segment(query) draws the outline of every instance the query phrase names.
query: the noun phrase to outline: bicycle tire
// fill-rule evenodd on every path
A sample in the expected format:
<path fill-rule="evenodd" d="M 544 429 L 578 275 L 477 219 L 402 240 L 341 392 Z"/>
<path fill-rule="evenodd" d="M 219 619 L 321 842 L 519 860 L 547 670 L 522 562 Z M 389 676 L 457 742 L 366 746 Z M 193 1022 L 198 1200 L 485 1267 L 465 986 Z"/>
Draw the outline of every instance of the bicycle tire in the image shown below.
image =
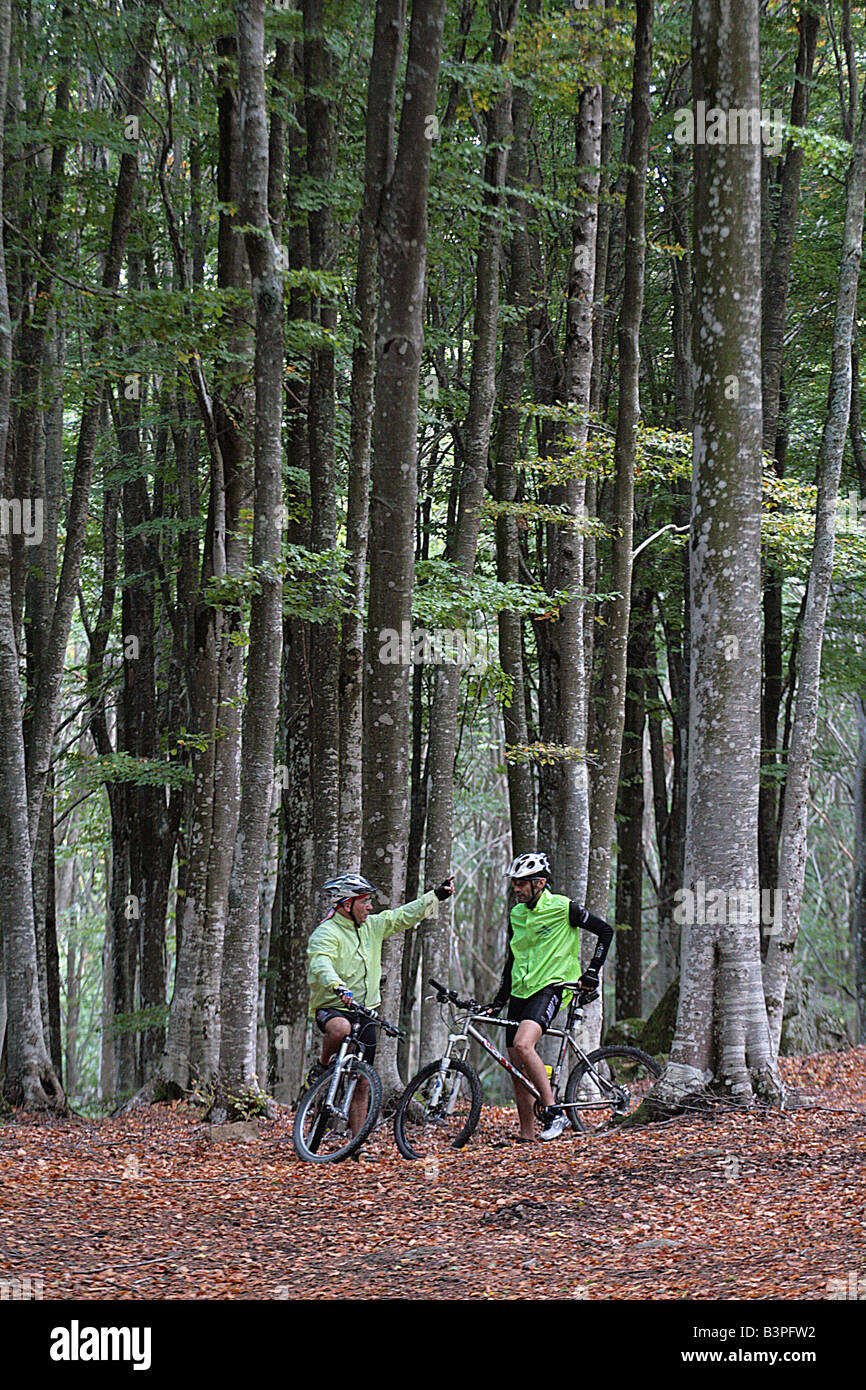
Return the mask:
<path fill-rule="evenodd" d="M 436 1087 L 441 1071 L 441 1061 L 435 1061 L 422 1068 L 410 1081 L 399 1100 L 394 1119 L 395 1140 L 402 1156 L 409 1160 L 435 1158 L 446 1150 L 459 1149 L 467 1143 L 477 1126 L 483 1102 L 483 1094 L 480 1078 L 469 1064 L 458 1058 L 450 1058 L 444 1072 L 444 1084 L 438 1093 Z M 464 1080 L 469 1092 L 460 1095 Z M 457 1095 L 452 1106 L 451 1097 Z"/>
<path fill-rule="evenodd" d="M 627 1095 L 626 1101 L 611 1105 L 608 1110 L 571 1110 L 567 1112 L 574 1128 L 590 1133 L 607 1124 L 612 1115 L 622 1116 L 635 1110 L 663 1070 L 656 1060 L 637 1048 L 626 1046 L 610 1046 L 600 1048 L 589 1054 L 587 1060 L 603 1078 L 623 1087 Z M 565 1093 L 566 1103 L 577 1101 L 587 1073 L 586 1063 L 578 1062 L 569 1075 Z"/>
<path fill-rule="evenodd" d="M 324 1108 L 334 1071 L 333 1063 L 327 1070 L 304 1094 L 299 1101 L 293 1126 L 292 1139 L 295 1150 L 300 1160 L 317 1163 L 338 1162 L 347 1158 L 361 1146 L 375 1125 L 382 1104 L 382 1082 L 374 1068 L 357 1055 L 345 1058 L 334 1101 L 338 1108 L 343 1104 L 347 1088 L 351 1080 L 366 1079 L 369 1089 L 369 1100 L 367 1113 L 357 1133 L 353 1135 L 344 1127 L 347 1123 L 346 1117 L 341 1117 L 334 1125 L 332 1117 Z"/>

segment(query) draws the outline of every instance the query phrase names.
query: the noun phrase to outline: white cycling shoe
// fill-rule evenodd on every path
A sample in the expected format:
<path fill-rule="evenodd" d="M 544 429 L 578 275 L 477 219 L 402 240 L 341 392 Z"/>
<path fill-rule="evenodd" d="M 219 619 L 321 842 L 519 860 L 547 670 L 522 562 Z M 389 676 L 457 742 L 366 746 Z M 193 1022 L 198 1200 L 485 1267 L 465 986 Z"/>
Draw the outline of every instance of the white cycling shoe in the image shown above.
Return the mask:
<path fill-rule="evenodd" d="M 569 1119 L 563 1112 L 555 1113 L 551 1116 L 549 1112 L 546 1126 L 540 1133 L 539 1138 L 545 1141 L 561 1137 L 563 1133 L 571 1128 Z"/>

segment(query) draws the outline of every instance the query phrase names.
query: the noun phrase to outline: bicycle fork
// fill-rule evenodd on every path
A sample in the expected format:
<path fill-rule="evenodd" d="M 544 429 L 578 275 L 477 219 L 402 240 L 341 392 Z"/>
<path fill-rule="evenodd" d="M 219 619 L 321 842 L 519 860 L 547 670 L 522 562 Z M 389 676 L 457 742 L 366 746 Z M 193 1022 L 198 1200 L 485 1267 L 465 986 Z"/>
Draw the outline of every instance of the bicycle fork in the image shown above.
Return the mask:
<path fill-rule="evenodd" d="M 333 1072 L 325 1100 L 325 1108 L 342 1122 L 347 1124 L 355 1089 L 357 1084 L 357 1077 L 352 1071 L 348 1072 L 348 1078 L 342 1107 L 338 1107 L 335 1103 L 336 1092 L 343 1074 L 348 1051 L 348 1038 L 342 1042 L 336 1057 Z"/>
<path fill-rule="evenodd" d="M 446 1082 L 446 1075 L 452 1058 L 455 1054 L 455 1047 L 462 1044 L 462 1049 L 456 1053 L 459 1060 L 464 1060 L 468 1051 L 469 1039 L 466 1034 L 450 1034 L 446 1051 L 439 1061 L 439 1071 L 431 1092 L 430 1102 L 432 1106 L 438 1105 Z M 460 1089 L 458 1076 L 449 1094 L 445 1110 L 445 1115 L 452 1115 L 456 1106 Z"/>

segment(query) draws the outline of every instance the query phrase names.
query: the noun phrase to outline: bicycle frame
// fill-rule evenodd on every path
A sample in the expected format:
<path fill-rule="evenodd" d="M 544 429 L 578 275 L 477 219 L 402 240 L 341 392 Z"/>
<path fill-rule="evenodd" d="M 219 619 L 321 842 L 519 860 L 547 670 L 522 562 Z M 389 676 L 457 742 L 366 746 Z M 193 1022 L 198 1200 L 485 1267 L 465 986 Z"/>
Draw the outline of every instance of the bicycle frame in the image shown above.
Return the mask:
<path fill-rule="evenodd" d="M 352 1031 L 343 1039 L 333 1061 L 333 1072 L 324 1104 L 327 1110 L 334 1114 L 338 1114 L 345 1123 L 347 1123 L 357 1082 L 357 1076 L 351 1076 L 348 1082 L 342 1108 L 334 1105 L 336 1092 L 340 1082 L 346 1060 L 351 1055 L 359 1055 L 357 1045 L 350 1051 L 350 1045 L 357 1042 L 354 1026 Z"/>
<path fill-rule="evenodd" d="M 332 1112 L 338 1114 L 347 1122 L 354 1094 L 358 1081 L 357 1075 L 350 1076 L 346 1090 L 343 1109 L 334 1106 L 334 1097 L 348 1056 L 362 1056 L 362 1048 L 359 1040 L 362 1018 L 359 1014 L 352 1022 L 349 1033 L 345 1035 L 332 1059 L 333 1073 L 324 1104 Z"/>
<path fill-rule="evenodd" d="M 548 1030 L 545 1036 L 561 1038 L 561 1042 L 555 1065 L 551 1068 L 551 1085 L 556 1105 L 566 1110 L 610 1109 L 611 1100 L 567 1102 L 559 1099 L 559 1087 L 566 1053 L 569 1049 L 574 1055 L 574 1062 L 584 1062 L 587 1075 L 592 1077 L 601 1091 L 613 1092 L 620 1089 L 598 1074 L 585 1053 L 571 1037 L 571 1030 L 575 1022 L 582 1018 L 583 1012 L 573 999 L 570 1005 L 565 1027 Z M 478 1042 L 483 1049 L 540 1103 L 541 1095 L 532 1081 L 527 1077 L 474 1026 L 477 1020 L 487 1025 L 506 1027 L 515 1025 L 513 1021 L 470 1012 L 463 1016 L 463 1031 L 449 1034 L 448 1044 L 439 1066 L 443 1072 L 453 1054 L 465 1061 L 468 1052 L 470 1038 Z M 449 1103 L 452 1109 L 457 1097 L 454 1092 Z M 461 1050 L 455 1052 L 455 1048 L 462 1044 Z"/>

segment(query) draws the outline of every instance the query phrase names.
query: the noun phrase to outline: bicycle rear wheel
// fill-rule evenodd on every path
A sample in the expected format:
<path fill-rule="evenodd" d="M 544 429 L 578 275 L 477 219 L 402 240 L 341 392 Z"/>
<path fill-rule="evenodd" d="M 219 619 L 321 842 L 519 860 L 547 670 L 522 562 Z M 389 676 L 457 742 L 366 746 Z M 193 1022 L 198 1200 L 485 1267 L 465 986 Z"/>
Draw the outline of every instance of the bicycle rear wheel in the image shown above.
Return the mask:
<path fill-rule="evenodd" d="M 300 1099 L 293 1126 L 293 1144 L 300 1159 L 310 1162 L 338 1162 L 348 1157 L 359 1148 L 374 1127 L 382 1103 L 382 1084 L 379 1076 L 372 1066 L 358 1056 L 348 1056 L 342 1065 L 335 1092 L 330 1105 L 327 1100 L 335 1068 L 332 1063 L 325 1073 Z M 349 1130 L 349 1110 L 358 1085 L 362 1080 L 367 1083 L 367 1108 L 361 1125 L 355 1135 Z"/>
<path fill-rule="evenodd" d="M 568 1115 L 577 1119 L 580 1127 L 589 1132 L 600 1130 L 615 1116 L 623 1116 L 635 1110 L 652 1088 L 662 1069 L 655 1059 L 638 1049 L 626 1046 L 616 1047 L 602 1047 L 589 1054 L 586 1063 L 580 1061 L 569 1075 L 565 1095 L 566 1102 L 609 1102 L 606 1108 L 569 1110 Z"/>
<path fill-rule="evenodd" d="M 447 1150 L 459 1148 L 466 1144 L 477 1126 L 483 1102 L 481 1082 L 475 1070 L 459 1058 L 450 1058 L 443 1062 L 434 1061 L 418 1072 L 408 1085 L 398 1103 L 394 1121 L 394 1129 L 397 1146 L 404 1158 L 411 1160 L 438 1156 Z"/>

